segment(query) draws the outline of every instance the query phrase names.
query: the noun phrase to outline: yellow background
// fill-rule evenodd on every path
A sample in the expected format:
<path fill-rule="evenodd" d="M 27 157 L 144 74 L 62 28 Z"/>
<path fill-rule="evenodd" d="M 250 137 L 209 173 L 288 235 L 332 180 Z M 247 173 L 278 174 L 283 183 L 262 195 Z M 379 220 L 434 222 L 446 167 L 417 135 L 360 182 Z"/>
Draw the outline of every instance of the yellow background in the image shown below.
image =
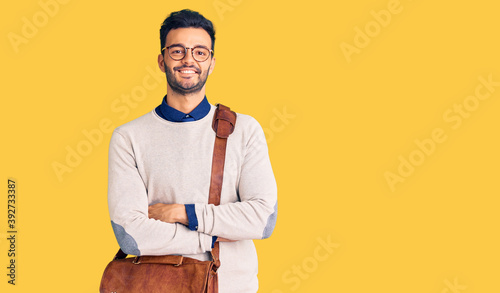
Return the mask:
<path fill-rule="evenodd" d="M 83 132 L 98 129 L 101 120 L 111 121 L 113 128 L 142 115 L 160 103 L 166 89 L 166 81 L 156 82 L 147 69 L 156 69 L 160 24 L 168 13 L 185 8 L 196 9 L 214 22 L 217 32 L 215 70 L 206 84 L 210 103 L 223 102 L 238 112 L 253 115 L 266 131 L 273 166 L 279 189 L 279 218 L 272 238 L 255 242 L 259 253 L 260 292 L 378 292 L 391 293 L 499 292 L 499 164 L 500 86 L 479 92 L 492 94 L 485 100 L 470 98 L 481 84 L 479 77 L 500 82 L 499 4 L 495 1 L 380 1 L 274 1 L 252 0 L 162 1 L 67 1 L 50 17 L 36 1 L 9 1 L 0 12 L 2 103 L 0 108 L 2 144 L 0 178 L 4 184 L 0 215 L 0 292 L 97 292 L 103 269 L 117 249 L 107 210 L 107 155 L 110 132 L 103 133 L 86 156 L 59 179 L 53 168 L 54 163 L 66 164 L 67 151 L 89 143 Z M 11 177 L 18 181 L 17 286 L 7 285 L 7 181 Z M 124 105 L 120 97 L 137 93 L 145 78 L 156 87 L 147 91 L 143 100 L 127 107 L 128 112 L 113 111 L 113 105 Z M 428 141 L 437 127 L 447 139 L 435 145 L 423 159 L 415 140 Z M 400 158 L 410 160 L 411 153 L 416 166 L 391 187 L 386 178 L 387 171 L 399 176 Z M 445 117 L 458 104 L 472 109 L 457 127 L 458 113 Z M 381 10 L 390 11 L 397 11 L 383 25 L 374 23 Z M 364 47 L 346 57 L 340 46 L 355 46 L 356 39 Z M 37 32 L 22 31 L 26 21 L 38 23 Z M 11 36 L 25 37 L 25 42 L 13 45 Z M 335 248 L 323 249 L 319 241 L 335 243 Z M 368 28 L 371 38 L 359 36 Z"/>

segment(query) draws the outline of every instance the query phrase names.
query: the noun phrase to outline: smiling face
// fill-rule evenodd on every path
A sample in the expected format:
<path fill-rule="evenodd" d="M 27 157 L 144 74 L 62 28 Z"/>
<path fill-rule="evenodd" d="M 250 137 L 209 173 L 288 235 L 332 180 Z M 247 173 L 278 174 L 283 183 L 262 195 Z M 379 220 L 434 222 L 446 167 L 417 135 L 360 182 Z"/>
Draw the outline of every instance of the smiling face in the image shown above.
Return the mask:
<path fill-rule="evenodd" d="M 172 59 L 169 55 L 166 49 L 158 57 L 158 62 L 161 70 L 166 73 L 167 79 L 167 92 L 173 91 L 182 95 L 187 95 L 204 91 L 206 81 L 209 75 L 213 70 L 215 63 L 215 59 L 211 56 L 206 61 L 200 62 L 193 59 L 192 50 L 188 49 L 183 59 L 177 61 Z M 211 39 L 208 33 L 203 28 L 177 28 L 169 31 L 166 37 L 166 47 L 177 45 L 181 45 L 187 48 L 202 47 L 211 48 Z"/>

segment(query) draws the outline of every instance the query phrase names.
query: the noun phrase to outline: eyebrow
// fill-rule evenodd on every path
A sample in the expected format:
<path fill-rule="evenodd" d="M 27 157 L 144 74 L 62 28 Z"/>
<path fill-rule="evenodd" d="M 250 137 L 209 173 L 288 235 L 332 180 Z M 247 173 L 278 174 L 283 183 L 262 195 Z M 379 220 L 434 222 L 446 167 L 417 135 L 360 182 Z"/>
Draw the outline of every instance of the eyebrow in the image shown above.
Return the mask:
<path fill-rule="evenodd" d="M 209 50 L 211 49 L 207 47 L 207 46 L 199 44 L 195 44 L 193 48 L 201 47 L 206 49 Z M 165 46 L 167 47 L 176 46 L 180 46 L 187 47 L 183 44 L 179 43 L 176 43 L 172 44 L 168 45 L 170 46 Z"/>

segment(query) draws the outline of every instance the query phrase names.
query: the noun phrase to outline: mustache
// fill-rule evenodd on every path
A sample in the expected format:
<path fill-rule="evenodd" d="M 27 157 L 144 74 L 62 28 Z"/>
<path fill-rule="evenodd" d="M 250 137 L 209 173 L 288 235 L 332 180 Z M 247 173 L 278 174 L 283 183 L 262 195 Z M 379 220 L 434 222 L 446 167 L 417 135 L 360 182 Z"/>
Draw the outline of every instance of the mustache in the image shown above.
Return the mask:
<path fill-rule="evenodd" d="M 173 68 L 175 72 L 176 71 L 186 69 L 192 69 L 196 71 L 196 73 L 200 73 L 201 71 L 200 69 L 194 66 L 181 66 L 179 67 L 175 67 Z"/>

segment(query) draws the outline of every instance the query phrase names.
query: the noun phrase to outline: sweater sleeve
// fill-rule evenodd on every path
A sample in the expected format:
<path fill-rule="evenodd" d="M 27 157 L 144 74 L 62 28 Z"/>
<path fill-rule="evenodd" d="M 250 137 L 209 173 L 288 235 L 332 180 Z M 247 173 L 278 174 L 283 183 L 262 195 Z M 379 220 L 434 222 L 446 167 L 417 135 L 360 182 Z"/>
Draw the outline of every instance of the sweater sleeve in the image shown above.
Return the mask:
<path fill-rule="evenodd" d="M 277 217 L 277 188 L 268 153 L 268 149 L 264 133 L 261 127 L 255 119 L 251 118 L 250 134 L 245 144 L 245 156 L 241 167 L 239 180 L 236 191 L 240 201 L 216 206 L 209 204 L 196 203 L 195 208 L 198 224 L 198 231 L 208 234 L 234 240 L 263 239 L 270 237 L 274 229 Z"/>
<path fill-rule="evenodd" d="M 177 223 L 168 223 L 148 218 L 148 199 L 147 188 L 138 170 L 132 142 L 116 130 L 112 133 L 109 149 L 108 184 L 108 205 L 112 226 L 118 243 L 123 251 L 128 254 L 137 255 L 193 254 L 203 253 L 211 250 L 212 236 L 195 231 L 191 231 L 184 225 Z"/>

